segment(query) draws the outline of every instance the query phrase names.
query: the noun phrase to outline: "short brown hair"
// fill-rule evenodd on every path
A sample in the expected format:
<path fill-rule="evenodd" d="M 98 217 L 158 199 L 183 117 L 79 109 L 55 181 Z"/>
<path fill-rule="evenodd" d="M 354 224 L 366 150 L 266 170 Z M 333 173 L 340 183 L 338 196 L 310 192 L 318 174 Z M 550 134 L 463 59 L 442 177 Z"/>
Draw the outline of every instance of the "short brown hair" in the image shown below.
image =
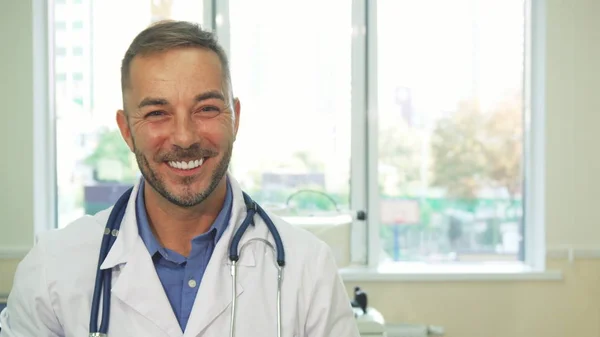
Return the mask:
<path fill-rule="evenodd" d="M 121 84 L 123 96 L 130 80 L 130 65 L 135 56 L 140 55 L 147 55 L 153 53 L 184 47 L 196 47 L 210 50 L 216 53 L 220 60 L 222 66 L 225 94 L 231 99 L 233 95 L 231 87 L 231 77 L 228 59 L 226 53 L 217 40 L 214 34 L 201 28 L 198 24 L 184 21 L 164 20 L 151 25 L 136 36 L 127 50 L 122 61 L 121 70 Z"/>

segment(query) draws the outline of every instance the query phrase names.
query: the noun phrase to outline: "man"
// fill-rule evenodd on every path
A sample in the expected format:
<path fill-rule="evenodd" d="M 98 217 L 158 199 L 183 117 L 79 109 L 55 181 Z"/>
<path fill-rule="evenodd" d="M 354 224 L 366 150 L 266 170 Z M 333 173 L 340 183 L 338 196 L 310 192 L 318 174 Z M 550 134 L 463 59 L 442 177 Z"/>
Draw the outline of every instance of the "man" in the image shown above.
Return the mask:
<path fill-rule="evenodd" d="M 232 326 L 236 336 L 276 336 L 278 327 L 278 275 L 273 252 L 263 240 L 275 244 L 264 221 L 257 214 L 245 233 L 239 247 L 240 255 L 235 286 L 230 272 L 229 245 L 232 236 L 248 212 L 238 183 L 227 172 L 240 120 L 240 101 L 233 98 L 230 72 L 227 57 L 212 35 L 192 23 L 168 21 L 150 26 L 136 37 L 125 54 L 122 65 L 123 110 L 117 112 L 117 124 L 126 143 L 135 154 L 143 178 L 134 187 L 129 200 L 115 241 L 106 258 L 101 261 L 101 269 L 112 271 L 112 282 L 108 336 L 229 336 Z M 0 316 L 1 337 L 83 336 L 89 333 L 90 313 L 101 241 L 111 208 L 95 215 L 81 218 L 64 229 L 50 232 L 40 239 L 18 268 L 7 308 Z M 358 337 L 354 316 L 331 253 L 326 245 L 309 234 L 272 216 L 285 248 L 286 257 L 281 288 L 281 314 L 282 336 L 339 337 Z M 235 321 L 231 323 L 232 291 L 235 291 Z M 93 317 L 99 324 L 107 318 Z"/>

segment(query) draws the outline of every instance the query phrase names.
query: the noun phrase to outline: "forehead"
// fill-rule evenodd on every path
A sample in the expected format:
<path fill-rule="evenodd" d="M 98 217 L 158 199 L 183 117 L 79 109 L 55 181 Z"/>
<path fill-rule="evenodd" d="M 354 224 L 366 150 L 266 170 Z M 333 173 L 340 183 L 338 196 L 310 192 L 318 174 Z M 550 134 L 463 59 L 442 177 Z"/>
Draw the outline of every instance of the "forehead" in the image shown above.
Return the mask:
<path fill-rule="evenodd" d="M 128 93 L 134 96 L 184 94 L 189 91 L 191 95 L 196 95 L 200 92 L 211 90 L 223 91 L 223 82 L 222 65 L 217 54 L 210 50 L 189 47 L 191 48 L 178 48 L 134 57 L 130 67 Z"/>

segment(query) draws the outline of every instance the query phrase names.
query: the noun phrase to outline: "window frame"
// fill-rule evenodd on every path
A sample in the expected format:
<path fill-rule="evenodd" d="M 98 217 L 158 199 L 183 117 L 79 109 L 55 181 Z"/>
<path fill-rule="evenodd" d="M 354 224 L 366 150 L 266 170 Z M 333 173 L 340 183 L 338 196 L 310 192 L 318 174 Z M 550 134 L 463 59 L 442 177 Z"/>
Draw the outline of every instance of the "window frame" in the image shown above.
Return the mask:
<path fill-rule="evenodd" d="M 545 0 L 524 0 L 525 23 L 524 28 L 524 102 L 523 106 L 524 136 L 523 152 L 524 186 L 524 246 L 525 254 L 523 262 L 518 271 L 510 271 L 509 273 L 529 273 L 535 278 L 539 277 L 553 279 L 557 278 L 557 273 L 546 273 L 545 220 L 545 181 L 545 58 Z M 376 136 L 378 131 L 377 94 L 377 2 L 354 0 L 365 4 L 355 9 L 365 8 L 367 21 L 366 49 L 362 51 L 366 58 L 366 72 L 368 76 L 367 96 L 368 100 L 366 115 L 368 135 L 368 214 L 370 219 L 378 219 L 379 201 L 377 160 L 378 140 Z M 368 273 L 377 275 L 382 273 L 379 263 L 380 242 L 378 221 L 368 221 L 367 237 L 362 237 L 360 232 L 353 233 L 360 237 L 353 238 L 353 242 L 366 242 L 368 253 L 368 261 L 364 266 Z M 410 270 L 412 262 L 397 262 L 398 267 L 386 274 L 395 274 L 403 278 L 414 274 Z M 417 276 L 417 279 L 431 279 L 431 275 L 454 275 L 455 273 L 448 274 L 447 269 L 433 267 L 428 270 L 426 275 Z M 470 274 L 475 279 L 484 274 L 484 280 L 490 272 L 473 265 L 470 271 L 456 273 L 464 275 Z M 357 273 L 349 268 L 349 278 L 357 278 Z M 358 271 L 358 279 L 364 271 Z M 376 275 L 374 281 L 381 278 Z"/>
<path fill-rule="evenodd" d="M 351 131 L 351 208 L 353 215 L 350 249 L 351 270 L 358 268 L 369 273 L 379 273 L 379 253 L 381 248 L 379 231 L 378 150 L 377 64 L 377 1 L 352 0 L 352 53 L 351 114 L 352 118 Z M 524 198 L 524 243 L 525 255 L 520 271 L 538 273 L 545 271 L 544 180 L 545 161 L 544 152 L 544 105 L 545 4 L 545 0 L 524 0 L 525 24 L 523 28 L 525 33 L 524 82 L 524 159 L 524 188 L 526 192 Z M 229 44 L 228 0 L 214 0 L 215 16 L 215 30 L 219 38 L 225 45 L 225 50 L 230 53 Z M 366 220 L 359 220 L 356 214 L 360 211 L 366 211 Z M 548 278 L 555 279 L 557 275 L 551 274 Z M 399 264 L 409 266 L 410 262 Z M 473 271 L 479 269 L 473 265 Z M 437 273 L 434 267 L 431 272 Z"/>
<path fill-rule="evenodd" d="M 40 233 L 56 228 L 58 223 L 57 201 L 57 189 L 56 178 L 57 174 L 56 157 L 56 144 L 55 101 L 54 96 L 55 80 L 54 19 L 54 3 L 43 0 L 34 0 L 32 5 L 33 17 L 33 44 L 34 56 L 33 60 L 34 74 L 34 94 L 37 98 L 34 103 L 33 118 L 34 137 L 33 142 L 34 164 L 33 172 L 34 190 L 33 221 L 34 243 Z"/>
<path fill-rule="evenodd" d="M 352 0 L 351 95 L 351 172 L 350 205 L 354 215 L 351 233 L 351 267 L 347 268 L 346 280 L 379 280 L 411 278 L 415 274 L 401 271 L 383 275 L 379 267 L 380 236 L 379 231 L 379 196 L 377 175 L 378 147 L 377 74 L 377 1 Z M 525 0 L 525 94 L 524 111 L 525 131 L 524 156 L 525 196 L 524 201 L 525 245 L 524 273 L 546 273 L 545 220 L 545 128 L 545 29 L 546 0 Z M 46 51 L 36 53 L 35 72 L 40 78 L 35 89 L 43 99 L 37 101 L 34 113 L 35 129 L 34 152 L 40 163 L 35 166 L 34 175 L 36 200 L 34 206 L 35 234 L 57 227 L 56 152 L 54 85 L 54 75 L 53 3 L 40 0 L 34 0 L 34 16 L 41 20 L 35 20 L 36 49 Z M 215 31 L 226 52 L 230 52 L 228 0 L 198 0 L 204 3 L 204 28 Z M 357 216 L 359 211 L 366 211 L 366 220 L 360 220 Z M 427 276 L 443 274 L 433 270 Z M 550 278 L 555 279 L 556 275 L 551 273 Z"/>

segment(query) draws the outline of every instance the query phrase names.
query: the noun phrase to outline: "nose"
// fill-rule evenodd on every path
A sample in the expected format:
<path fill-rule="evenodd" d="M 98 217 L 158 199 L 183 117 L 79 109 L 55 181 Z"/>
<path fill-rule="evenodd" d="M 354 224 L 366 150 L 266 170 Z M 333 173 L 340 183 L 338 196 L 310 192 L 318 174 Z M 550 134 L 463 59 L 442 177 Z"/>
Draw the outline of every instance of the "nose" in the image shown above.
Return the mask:
<path fill-rule="evenodd" d="M 175 126 L 173 136 L 173 145 L 180 147 L 185 149 L 190 147 L 197 142 L 197 138 L 196 129 L 193 120 L 188 114 L 181 113 L 176 116 L 175 121 Z"/>

